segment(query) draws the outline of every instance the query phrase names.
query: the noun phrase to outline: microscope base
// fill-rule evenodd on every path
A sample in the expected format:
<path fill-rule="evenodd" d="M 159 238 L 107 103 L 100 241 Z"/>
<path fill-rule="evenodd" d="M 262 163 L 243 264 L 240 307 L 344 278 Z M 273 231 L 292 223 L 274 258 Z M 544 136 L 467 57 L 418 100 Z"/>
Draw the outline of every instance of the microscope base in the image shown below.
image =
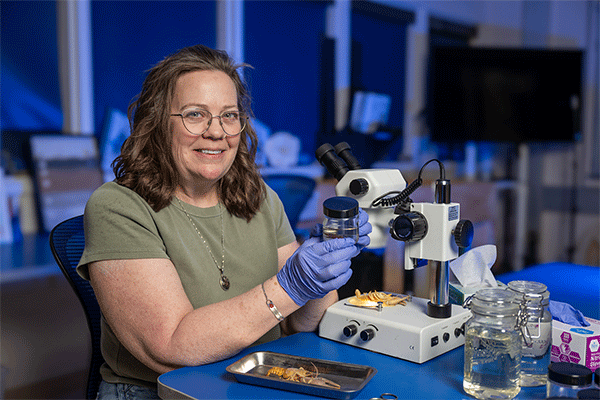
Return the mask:
<path fill-rule="evenodd" d="M 464 324 L 471 316 L 471 312 L 456 305 L 452 305 L 452 315 L 448 318 L 432 318 L 426 314 L 428 300 L 415 297 L 405 306 L 399 305 L 391 307 L 385 307 L 380 310 L 369 308 L 362 308 L 351 305 L 342 299 L 327 309 L 319 326 L 319 333 L 321 337 L 416 363 L 423 363 L 460 346 L 464 344 Z"/>

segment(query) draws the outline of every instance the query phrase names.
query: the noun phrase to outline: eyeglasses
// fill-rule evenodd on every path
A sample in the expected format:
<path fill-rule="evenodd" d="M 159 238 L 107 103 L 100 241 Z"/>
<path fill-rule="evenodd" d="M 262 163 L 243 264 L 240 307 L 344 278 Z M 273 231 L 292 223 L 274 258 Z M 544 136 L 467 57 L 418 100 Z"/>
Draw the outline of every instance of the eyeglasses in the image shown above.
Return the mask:
<path fill-rule="evenodd" d="M 248 117 L 238 111 L 226 111 L 219 115 L 213 116 L 209 111 L 202 109 L 189 109 L 191 110 L 186 110 L 179 114 L 170 114 L 170 116 L 180 116 L 186 129 L 191 133 L 195 135 L 202 135 L 207 132 L 214 118 L 218 118 L 221 126 L 226 135 L 231 136 L 238 136 L 243 130 L 245 128 Z"/>

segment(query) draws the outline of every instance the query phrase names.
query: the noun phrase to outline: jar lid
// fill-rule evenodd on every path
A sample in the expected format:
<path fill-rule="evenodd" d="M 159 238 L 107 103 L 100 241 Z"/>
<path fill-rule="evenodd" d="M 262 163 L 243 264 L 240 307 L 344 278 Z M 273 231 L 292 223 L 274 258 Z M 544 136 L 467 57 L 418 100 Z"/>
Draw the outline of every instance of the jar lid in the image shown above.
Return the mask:
<path fill-rule="evenodd" d="M 324 201 L 323 206 L 323 211 L 325 216 L 335 218 L 350 218 L 358 215 L 359 204 L 357 200 L 349 197 L 341 196 L 332 197 Z"/>
<path fill-rule="evenodd" d="M 520 308 L 520 298 L 514 293 L 501 288 L 491 288 L 487 289 L 481 289 L 477 291 L 470 301 L 470 307 L 472 312 L 484 315 L 497 316 L 514 316 L 518 315 Z"/>
<path fill-rule="evenodd" d="M 581 390 L 577 392 L 577 399 L 582 400 L 599 400 L 600 398 L 600 389 L 596 388 L 591 388 L 587 389 Z"/>
<path fill-rule="evenodd" d="M 549 293 L 545 284 L 533 281 L 515 280 L 516 281 L 511 281 L 506 285 L 509 289 L 517 293 L 524 295 L 526 301 L 531 305 L 548 305 L 550 293 Z"/>
<path fill-rule="evenodd" d="M 585 386 L 591 384 L 592 380 L 592 371 L 583 365 L 565 362 L 552 362 L 548 368 L 548 379 L 561 384 L 575 386 Z"/>

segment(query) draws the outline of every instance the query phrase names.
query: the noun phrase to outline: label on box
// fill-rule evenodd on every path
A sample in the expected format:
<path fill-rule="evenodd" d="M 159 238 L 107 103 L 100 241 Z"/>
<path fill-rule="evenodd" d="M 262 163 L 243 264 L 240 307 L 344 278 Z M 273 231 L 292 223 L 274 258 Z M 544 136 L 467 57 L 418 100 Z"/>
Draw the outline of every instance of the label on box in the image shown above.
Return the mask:
<path fill-rule="evenodd" d="M 570 362 L 583 365 L 589 368 L 593 371 L 600 367 L 600 321 L 585 317 L 585 319 L 591 324 L 586 327 L 581 327 L 570 325 L 557 321 L 552 321 L 553 327 L 553 343 L 551 351 L 551 361 L 556 362 Z"/>

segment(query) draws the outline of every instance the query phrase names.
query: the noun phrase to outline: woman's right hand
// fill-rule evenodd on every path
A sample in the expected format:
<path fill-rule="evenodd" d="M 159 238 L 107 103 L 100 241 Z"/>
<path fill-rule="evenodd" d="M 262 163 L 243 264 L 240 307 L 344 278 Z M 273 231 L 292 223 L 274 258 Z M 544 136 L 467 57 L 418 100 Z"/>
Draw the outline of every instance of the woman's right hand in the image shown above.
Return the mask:
<path fill-rule="evenodd" d="M 277 275 L 278 282 L 297 305 L 302 306 L 309 300 L 323 297 L 328 293 L 341 287 L 349 280 L 352 274 L 350 267 L 352 258 L 359 254 L 360 250 L 352 238 L 345 238 L 322 241 L 316 238 L 309 238 L 288 259 Z"/>

